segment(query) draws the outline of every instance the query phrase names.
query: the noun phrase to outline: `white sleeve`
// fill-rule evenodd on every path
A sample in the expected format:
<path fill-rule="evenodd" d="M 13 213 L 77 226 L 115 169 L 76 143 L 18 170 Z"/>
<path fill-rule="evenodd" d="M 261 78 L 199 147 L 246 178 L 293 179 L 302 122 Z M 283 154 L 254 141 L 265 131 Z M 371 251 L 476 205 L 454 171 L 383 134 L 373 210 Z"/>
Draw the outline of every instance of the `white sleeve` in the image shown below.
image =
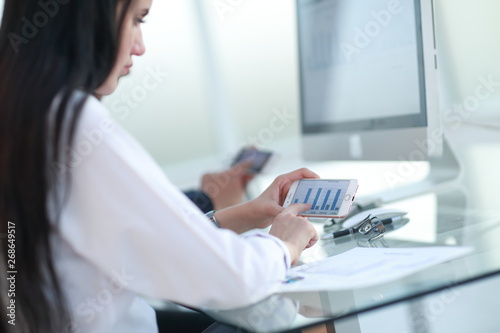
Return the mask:
<path fill-rule="evenodd" d="M 171 184 L 153 160 L 134 139 L 109 119 L 107 111 L 95 98 L 89 98 L 84 108 L 73 146 L 70 151 L 72 163 L 65 172 L 71 175 L 70 193 L 60 220 L 61 235 L 74 249 L 77 253 L 106 274 L 111 275 L 116 268 L 133 277 L 127 289 L 146 296 L 165 299 L 191 306 L 226 309 L 248 305 L 269 295 L 277 289 L 290 265 L 289 252 L 279 239 L 267 234 L 254 235 L 241 237 L 231 231 L 218 229 L 177 189 Z"/>

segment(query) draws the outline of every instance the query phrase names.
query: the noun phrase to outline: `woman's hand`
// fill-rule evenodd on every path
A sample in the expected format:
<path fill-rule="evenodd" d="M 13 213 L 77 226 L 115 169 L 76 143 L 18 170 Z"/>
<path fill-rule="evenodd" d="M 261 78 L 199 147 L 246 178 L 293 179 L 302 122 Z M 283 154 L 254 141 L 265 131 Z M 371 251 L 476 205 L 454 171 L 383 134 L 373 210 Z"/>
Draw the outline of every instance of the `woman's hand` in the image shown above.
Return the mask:
<path fill-rule="evenodd" d="M 248 172 L 252 165 L 252 161 L 246 161 L 238 164 L 223 172 L 215 173 L 210 173 L 203 175 L 201 182 L 201 190 L 209 196 L 212 201 L 215 210 L 219 210 L 242 203 L 243 202 L 246 188 L 248 184 L 254 176 Z"/>
<path fill-rule="evenodd" d="M 253 205 L 253 210 L 258 214 L 255 218 L 256 222 L 255 228 L 266 228 L 272 223 L 274 218 L 284 210 L 282 206 L 291 186 L 294 181 L 307 178 L 312 179 L 316 179 L 320 177 L 317 174 L 306 168 L 303 168 L 277 177 L 269 187 L 258 197 L 249 203 Z"/>
<path fill-rule="evenodd" d="M 285 209 L 273 220 L 270 234 L 282 240 L 288 248 L 291 256 L 292 265 L 296 263 L 304 249 L 310 247 L 316 243 L 318 239 L 318 234 L 310 222 L 309 223 L 305 217 L 296 216 L 302 211 L 306 211 L 312 207 L 308 204 L 293 204 Z"/>
<path fill-rule="evenodd" d="M 289 189 L 294 181 L 306 178 L 319 178 L 319 176 L 310 170 L 303 168 L 277 177 L 273 182 L 260 196 L 255 199 L 237 206 L 230 207 L 216 212 L 215 216 L 221 227 L 229 229 L 238 233 L 242 233 L 257 228 L 265 228 L 271 225 L 278 214 L 285 210 L 282 206 Z"/>

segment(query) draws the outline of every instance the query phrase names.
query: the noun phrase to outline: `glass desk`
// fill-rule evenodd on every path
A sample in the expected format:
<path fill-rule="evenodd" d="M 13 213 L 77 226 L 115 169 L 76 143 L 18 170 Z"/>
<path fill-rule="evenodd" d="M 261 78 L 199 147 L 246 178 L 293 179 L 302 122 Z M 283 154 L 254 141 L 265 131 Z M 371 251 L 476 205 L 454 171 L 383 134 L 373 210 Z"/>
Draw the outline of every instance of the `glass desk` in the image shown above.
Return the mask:
<path fill-rule="evenodd" d="M 229 311 L 204 311 L 209 315 L 219 321 L 236 327 L 241 331 L 260 332 L 285 332 L 315 326 L 322 323 L 329 323 L 409 300 L 415 299 L 437 292 L 453 294 L 453 287 L 487 278 L 491 276 L 500 276 L 500 233 L 500 215 L 494 210 L 480 211 L 470 208 L 468 191 L 460 187 L 440 192 L 434 192 L 410 199 L 391 204 L 391 208 L 398 208 L 408 211 L 408 220 L 390 226 L 382 238 L 370 241 L 363 237 L 352 235 L 330 240 L 321 240 L 313 247 L 305 251 L 301 259 L 302 264 L 311 262 L 342 253 L 356 247 L 382 247 L 399 248 L 439 246 L 472 246 L 473 251 L 459 258 L 421 270 L 409 276 L 378 285 L 363 288 L 348 290 L 303 292 L 276 294 L 248 308 Z M 321 236 L 323 225 L 316 223 Z"/>

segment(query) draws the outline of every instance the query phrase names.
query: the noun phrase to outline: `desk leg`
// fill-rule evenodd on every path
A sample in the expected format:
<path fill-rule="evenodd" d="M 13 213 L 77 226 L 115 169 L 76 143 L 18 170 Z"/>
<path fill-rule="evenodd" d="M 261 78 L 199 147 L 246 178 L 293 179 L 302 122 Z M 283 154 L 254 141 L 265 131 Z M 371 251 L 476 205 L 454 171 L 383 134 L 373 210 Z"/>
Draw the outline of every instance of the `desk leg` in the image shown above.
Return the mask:
<path fill-rule="evenodd" d="M 415 299 L 417 300 L 410 301 L 409 309 L 410 313 L 409 316 L 410 320 L 410 324 L 412 327 L 414 333 L 429 333 L 430 331 L 429 327 L 429 323 L 426 317 L 423 300 L 419 299 Z"/>
<path fill-rule="evenodd" d="M 343 319 L 334 321 L 333 326 L 334 324 L 334 333 L 361 333 L 361 329 L 358 315 L 353 315 Z"/>

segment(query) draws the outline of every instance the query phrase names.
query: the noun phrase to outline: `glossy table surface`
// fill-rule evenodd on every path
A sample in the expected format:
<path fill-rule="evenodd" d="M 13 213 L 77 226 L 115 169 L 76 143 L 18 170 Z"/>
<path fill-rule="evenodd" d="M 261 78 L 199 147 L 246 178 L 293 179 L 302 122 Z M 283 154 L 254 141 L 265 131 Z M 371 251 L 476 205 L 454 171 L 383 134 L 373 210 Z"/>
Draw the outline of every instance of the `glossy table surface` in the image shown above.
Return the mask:
<path fill-rule="evenodd" d="M 464 173 L 458 181 L 448 186 L 399 201 L 391 202 L 387 207 L 401 209 L 408 212 L 408 219 L 388 226 L 384 236 L 372 241 L 360 235 L 351 235 L 329 240 L 321 240 L 313 247 L 303 253 L 300 263 L 309 263 L 342 253 L 356 247 L 408 248 L 442 246 L 464 246 L 471 247 L 472 251 L 459 258 L 423 269 L 414 274 L 388 282 L 368 287 L 345 290 L 319 290 L 311 292 L 303 292 L 276 294 L 248 308 L 226 311 L 205 311 L 213 318 L 236 327 L 244 331 L 259 332 L 283 332 L 306 327 L 354 315 L 437 292 L 453 295 L 454 286 L 476 282 L 491 276 L 500 275 L 500 186 L 496 170 L 500 170 L 500 144 L 492 143 L 491 139 L 483 134 L 484 140 L 461 150 Z M 323 226 L 325 221 L 316 221 L 315 224 L 320 234 L 324 233 Z M 460 145 L 460 139 L 455 144 Z M 499 131 L 494 132 L 497 137 Z"/>

